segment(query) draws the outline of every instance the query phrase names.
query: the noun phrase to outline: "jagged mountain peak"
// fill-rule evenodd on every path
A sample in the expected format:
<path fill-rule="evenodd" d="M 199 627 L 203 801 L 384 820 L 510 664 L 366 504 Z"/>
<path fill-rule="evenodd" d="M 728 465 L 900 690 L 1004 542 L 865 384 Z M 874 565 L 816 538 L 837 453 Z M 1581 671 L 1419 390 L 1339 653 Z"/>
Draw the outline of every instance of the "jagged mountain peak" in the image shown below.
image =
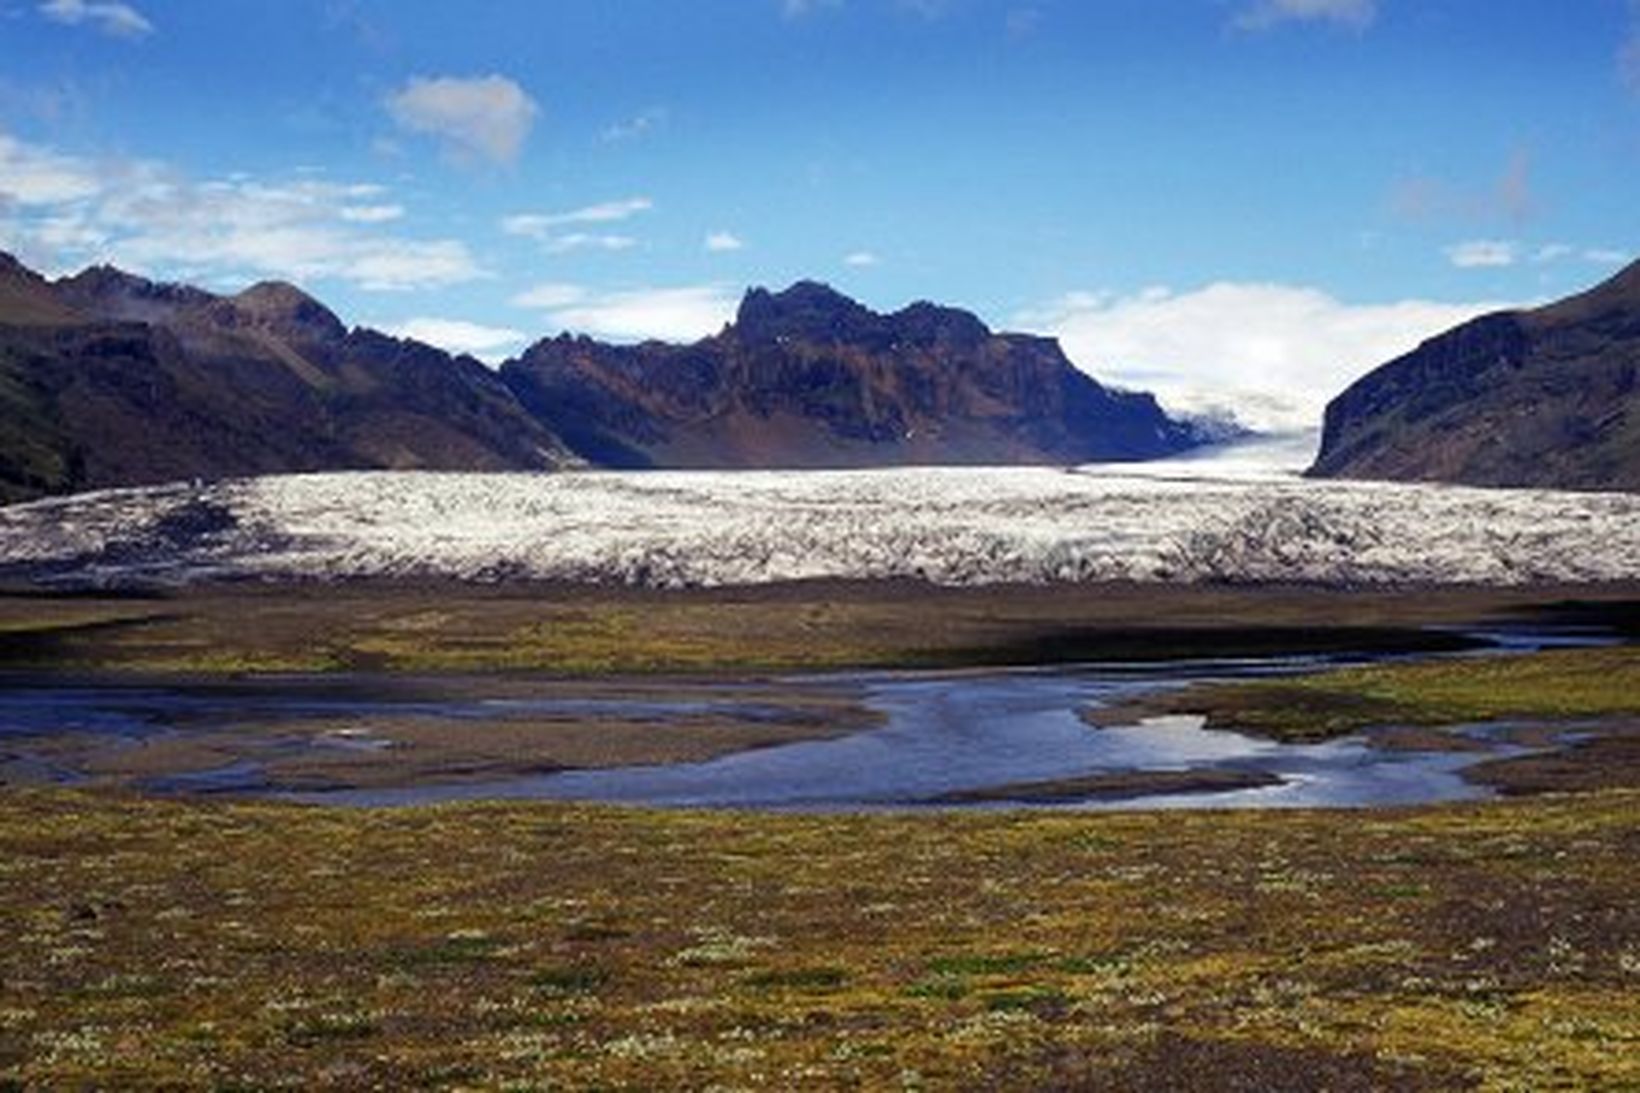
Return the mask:
<path fill-rule="evenodd" d="M 24 279 L 36 282 L 43 282 L 43 278 L 37 273 L 26 266 L 11 253 L 0 249 L 0 278 L 9 279 Z"/>
<path fill-rule="evenodd" d="M 851 343 L 867 346 L 884 346 L 899 343 L 928 346 L 938 343 L 972 348 L 994 335 L 987 325 L 971 312 L 920 300 L 890 314 L 877 312 L 821 281 L 801 280 L 776 293 L 762 287 L 750 289 L 742 300 L 733 329 L 741 340 L 752 344 L 782 339 L 820 343 Z"/>
<path fill-rule="evenodd" d="M 346 335 L 345 325 L 329 308 L 296 286 L 284 281 L 264 281 L 253 285 L 230 299 L 234 310 L 251 325 L 278 334 L 304 340 L 337 340 Z"/>
<path fill-rule="evenodd" d="M 30 325 L 53 325 L 73 321 L 75 317 L 73 311 L 57 299 L 50 282 L 9 253 L 0 252 L 0 322 Z"/>
<path fill-rule="evenodd" d="M 821 282 L 802 280 L 777 293 L 758 286 L 750 289 L 742 299 L 734 325 L 735 332 L 744 340 L 757 342 L 788 338 L 806 341 L 843 341 L 856 339 L 869 331 L 882 318 L 851 298 Z"/>
<path fill-rule="evenodd" d="M 49 283 L 14 261 L 0 261 L 0 389 L 9 396 L 0 400 L 0 502 L 47 493 L 183 479 L 340 469 L 540 470 L 559 465 L 567 457 L 559 439 L 526 412 L 494 373 L 465 357 L 362 329 L 349 334 L 332 311 L 293 285 L 269 281 L 232 296 L 147 279 L 104 264 Z"/>
<path fill-rule="evenodd" d="M 746 293 L 734 323 L 721 334 L 686 347 L 658 344 L 612 347 L 560 337 L 541 341 L 502 368 L 502 376 L 524 404 L 590 461 L 620 466 L 759 467 L 871 466 L 914 463 L 1032 463 L 1144 458 L 1170 454 L 1200 442 L 1194 429 L 1168 417 L 1149 396 L 1108 390 L 1075 368 L 1051 339 L 994 333 L 971 312 L 920 301 L 890 314 L 880 314 L 820 281 L 798 281 L 780 292 L 756 287 Z"/>

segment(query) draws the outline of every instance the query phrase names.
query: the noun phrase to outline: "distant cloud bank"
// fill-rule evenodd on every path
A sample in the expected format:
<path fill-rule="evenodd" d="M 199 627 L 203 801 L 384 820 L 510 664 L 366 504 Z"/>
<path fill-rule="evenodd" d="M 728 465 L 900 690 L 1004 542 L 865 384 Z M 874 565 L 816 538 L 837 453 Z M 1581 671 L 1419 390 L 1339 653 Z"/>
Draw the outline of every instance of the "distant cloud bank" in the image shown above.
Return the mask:
<path fill-rule="evenodd" d="M 1059 337 L 1072 361 L 1102 381 L 1155 392 L 1171 410 L 1196 413 L 1232 410 L 1244 424 L 1267 431 L 1315 427 L 1326 402 L 1363 373 L 1416 347 L 1423 340 L 1473 317 L 1511 305 L 1500 302 L 1446 303 L 1416 300 L 1364 305 L 1348 304 L 1316 289 L 1284 284 L 1220 282 L 1186 293 L 1157 288 L 1132 295 L 1074 293 L 1015 317 L 1022 327 Z"/>

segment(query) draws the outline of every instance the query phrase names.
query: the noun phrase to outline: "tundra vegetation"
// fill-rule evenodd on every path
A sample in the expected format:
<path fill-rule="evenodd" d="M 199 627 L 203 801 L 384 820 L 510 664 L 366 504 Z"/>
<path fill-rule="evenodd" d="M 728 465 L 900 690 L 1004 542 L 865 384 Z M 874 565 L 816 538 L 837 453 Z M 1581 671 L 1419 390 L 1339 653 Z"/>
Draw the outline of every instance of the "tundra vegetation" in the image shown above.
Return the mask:
<path fill-rule="evenodd" d="M 1099 1079 L 1117 1087 L 1421 1088 L 1633 1088 L 1640 1080 L 1640 913 L 1635 904 L 1638 795 L 1632 790 L 1387 813 L 757 815 L 489 804 L 369 811 L 177 801 L 16 789 L 0 795 L 0 1072 L 11 1086 L 262 1088 L 325 1085 L 578 1087 L 1042 1087 Z"/>
<path fill-rule="evenodd" d="M 21 786 L 0 789 L 0 1081 L 12 1087 L 1035 1088 L 1097 1083 L 1115 1088 L 1636 1088 L 1640 1079 L 1640 789 L 1635 764 L 1575 748 L 1559 761 L 1600 778 L 1517 780 L 1517 789 L 1578 789 L 1451 806 L 1367 812 L 1081 813 L 1025 810 L 786 816 L 494 802 L 364 811 Z M 346 665 L 375 635 L 409 634 L 378 663 L 510 668 L 513 661 L 462 660 L 554 612 L 649 619 L 671 652 L 653 662 L 678 671 L 679 634 L 724 643 L 770 623 L 757 663 L 860 663 L 904 654 L 908 634 L 957 661 L 1075 640 L 1124 649 L 1220 648 L 1297 630 L 1316 607 L 1305 592 L 1204 590 L 1154 600 L 1149 631 L 1125 626 L 1139 594 L 966 594 L 939 603 L 946 630 L 928 627 L 930 596 L 771 591 L 726 600 L 717 620 L 698 596 L 439 597 L 354 589 L 331 593 L 247 590 L 143 600 L 15 598 L 4 605 L 7 660 L 32 672 L 185 669 Z M 1504 716 L 1555 729 L 1574 719 L 1599 740 L 1631 740 L 1640 676 L 1630 647 L 1380 666 L 1184 696 L 1282 732 L 1277 711 L 1302 698 L 1359 713 L 1327 731 Z M 1335 596 L 1329 619 L 1373 636 L 1500 610 L 1499 593 Z M 552 667 L 593 673 L 642 665 L 643 639 L 629 646 L 578 640 Z M 406 623 L 434 610 L 446 621 L 420 630 Z M 302 652 L 301 606 L 314 622 Z"/>

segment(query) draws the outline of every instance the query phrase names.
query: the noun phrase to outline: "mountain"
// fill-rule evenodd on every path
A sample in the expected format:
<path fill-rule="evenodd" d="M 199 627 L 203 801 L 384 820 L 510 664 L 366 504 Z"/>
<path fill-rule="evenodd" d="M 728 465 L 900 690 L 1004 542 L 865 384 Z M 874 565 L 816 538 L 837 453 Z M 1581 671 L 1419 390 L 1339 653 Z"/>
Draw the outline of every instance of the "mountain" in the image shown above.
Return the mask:
<path fill-rule="evenodd" d="M 920 302 L 883 316 L 819 283 L 800 282 L 777 294 L 759 288 L 746 293 L 734 322 L 719 334 L 687 346 L 654 343 L 617 347 L 570 335 L 541 341 L 502 367 L 502 377 L 524 405 L 586 460 L 619 467 L 852 467 L 911 464 L 1061 463 L 1158 458 L 1198 444 L 1193 428 L 1169 418 L 1150 395 L 1109 390 L 1072 366 L 1053 339 L 992 332 L 970 313 Z"/>
<path fill-rule="evenodd" d="M 1211 439 L 1204 428 L 1169 418 L 1149 395 L 1107 389 L 1072 366 L 1052 339 L 994 333 L 970 313 L 925 303 L 880 315 L 821 284 L 803 281 L 779 293 L 754 288 L 723 332 L 691 345 L 610 345 L 570 335 L 542 341 L 495 372 L 471 358 L 344 324 L 326 306 L 292 285 L 265 281 L 233 296 L 155 282 L 104 265 L 50 281 L 0 253 L 0 501 L 92 488 L 274 473 L 348 469 L 525 470 L 587 463 L 618 467 L 823 467 L 945 463 L 1067 463 L 1165 456 Z"/>
<path fill-rule="evenodd" d="M 151 281 L 105 266 L 49 282 L 8 256 L 0 256 L 0 500 L 103 486 L 142 484 L 184 478 L 352 468 L 488 470 L 552 468 L 572 459 L 549 430 L 523 410 L 494 372 L 475 360 L 364 329 L 349 330 L 325 306 L 287 283 L 262 283 L 232 297 Z"/>
<path fill-rule="evenodd" d="M 1320 454 L 1309 474 L 1320 477 L 1428 480 L 1492 486 L 1640 490 L 1640 262 L 1588 292 L 1542 308 L 1487 315 L 1434 338 L 1357 381 L 1327 406 Z"/>

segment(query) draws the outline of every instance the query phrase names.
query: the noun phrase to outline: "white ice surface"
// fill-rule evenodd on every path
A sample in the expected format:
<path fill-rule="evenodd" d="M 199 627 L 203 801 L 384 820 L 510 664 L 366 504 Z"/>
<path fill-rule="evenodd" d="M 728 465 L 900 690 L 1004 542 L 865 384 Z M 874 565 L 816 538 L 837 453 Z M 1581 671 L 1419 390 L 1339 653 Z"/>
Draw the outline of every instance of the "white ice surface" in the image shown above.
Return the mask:
<path fill-rule="evenodd" d="M 540 474 L 338 473 L 98 492 L 0 509 L 0 576 L 85 583 L 291 577 L 447 576 L 476 580 L 520 578 L 666 586 L 754 583 L 803 578 L 922 578 L 945 584 L 1082 581 L 1298 581 L 1336 584 L 1581 582 L 1640 578 L 1640 495 L 1305 481 L 1283 466 L 1234 454 L 1226 458 L 1078 468 L 938 468 L 840 472 L 603 472 Z"/>

